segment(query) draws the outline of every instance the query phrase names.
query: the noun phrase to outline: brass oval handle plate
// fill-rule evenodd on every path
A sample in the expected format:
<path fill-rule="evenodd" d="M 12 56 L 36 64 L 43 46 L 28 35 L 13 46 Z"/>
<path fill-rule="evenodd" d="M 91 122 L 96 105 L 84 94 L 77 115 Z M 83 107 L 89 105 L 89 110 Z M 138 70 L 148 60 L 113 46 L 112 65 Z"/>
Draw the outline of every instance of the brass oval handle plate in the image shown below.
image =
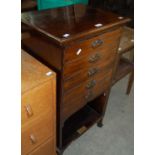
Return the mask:
<path fill-rule="evenodd" d="M 93 63 L 97 61 L 101 58 L 101 55 L 97 53 L 96 54 L 91 56 L 88 61 L 91 63 Z"/>
<path fill-rule="evenodd" d="M 99 40 L 97 40 L 92 43 L 92 47 L 95 48 L 103 44 L 103 40 L 97 39 Z"/>
<path fill-rule="evenodd" d="M 89 68 L 88 75 L 90 77 L 96 74 L 97 72 L 98 74 L 99 69 L 97 68 L 91 68 L 90 70 Z"/>
<path fill-rule="evenodd" d="M 86 86 L 87 89 L 89 89 L 93 88 L 96 84 L 96 80 L 93 80 L 89 82 Z"/>

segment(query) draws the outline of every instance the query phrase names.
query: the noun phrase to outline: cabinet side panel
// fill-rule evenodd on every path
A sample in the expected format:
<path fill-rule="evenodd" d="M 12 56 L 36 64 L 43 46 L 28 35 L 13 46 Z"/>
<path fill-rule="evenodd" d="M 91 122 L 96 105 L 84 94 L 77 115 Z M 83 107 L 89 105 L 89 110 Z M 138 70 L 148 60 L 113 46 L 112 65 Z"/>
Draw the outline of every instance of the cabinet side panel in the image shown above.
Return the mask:
<path fill-rule="evenodd" d="M 22 44 L 23 48 L 25 48 L 28 52 L 34 56 L 39 59 L 51 68 L 57 71 L 60 71 L 62 67 L 61 68 L 62 60 L 61 62 L 62 54 L 62 49 L 58 47 L 58 46 L 54 44 L 48 39 L 36 34 L 31 34 L 31 36 L 29 38 L 25 39 L 22 40 Z"/>

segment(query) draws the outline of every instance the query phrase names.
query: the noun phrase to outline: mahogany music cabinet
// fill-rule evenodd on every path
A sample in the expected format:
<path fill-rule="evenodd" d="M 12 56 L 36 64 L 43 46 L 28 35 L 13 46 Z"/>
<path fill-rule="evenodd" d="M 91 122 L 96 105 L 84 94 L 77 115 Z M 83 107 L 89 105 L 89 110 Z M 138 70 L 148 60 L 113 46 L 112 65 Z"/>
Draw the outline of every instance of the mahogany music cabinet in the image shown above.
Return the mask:
<path fill-rule="evenodd" d="M 21 82 L 22 86 L 22 95 L 21 116 L 22 116 L 21 121 L 21 150 L 21 154 L 24 155 L 56 155 L 56 76 L 55 72 L 51 71 L 50 69 L 39 62 L 34 58 L 27 53 L 22 50 L 21 56 L 22 62 L 22 72 L 21 76 L 22 78 Z"/>
<path fill-rule="evenodd" d="M 56 71 L 58 80 L 57 81 L 57 150 L 59 154 L 62 154 L 65 148 L 74 140 L 90 128 L 94 123 L 98 123 L 98 126 L 102 127 L 102 119 L 104 115 L 107 101 L 111 85 L 113 72 L 115 64 L 115 59 L 120 39 L 122 26 L 128 22 L 128 18 L 121 17 L 112 13 L 91 8 L 84 5 L 72 5 L 72 6 L 42 11 L 27 12 L 22 14 L 22 24 L 24 24 L 30 28 L 30 37 L 22 40 L 22 46 L 31 54 L 55 71 Z"/>

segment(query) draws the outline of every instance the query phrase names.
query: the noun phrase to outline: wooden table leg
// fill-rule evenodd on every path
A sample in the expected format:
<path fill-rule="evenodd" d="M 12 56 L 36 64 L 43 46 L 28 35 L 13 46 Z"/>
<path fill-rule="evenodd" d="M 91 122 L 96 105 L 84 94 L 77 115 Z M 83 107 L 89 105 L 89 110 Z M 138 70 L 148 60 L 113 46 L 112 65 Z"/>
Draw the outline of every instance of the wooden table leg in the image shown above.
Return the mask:
<path fill-rule="evenodd" d="M 127 89 L 126 94 L 129 95 L 130 94 L 133 83 L 134 77 L 134 71 L 132 71 L 129 78 Z"/>

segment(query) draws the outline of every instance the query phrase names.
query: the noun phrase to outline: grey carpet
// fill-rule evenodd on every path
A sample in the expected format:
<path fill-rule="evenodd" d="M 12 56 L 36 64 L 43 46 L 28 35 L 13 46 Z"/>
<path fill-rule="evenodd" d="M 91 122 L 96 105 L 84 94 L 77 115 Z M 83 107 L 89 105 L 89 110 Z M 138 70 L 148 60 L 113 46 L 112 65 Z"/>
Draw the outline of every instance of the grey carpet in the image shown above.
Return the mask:
<path fill-rule="evenodd" d="M 126 77 L 113 86 L 111 93 L 106 113 L 104 120 L 104 126 L 101 128 L 99 128 L 95 125 L 90 129 L 83 135 L 75 141 L 65 150 L 64 155 L 134 155 L 134 104 L 133 87 L 129 96 L 128 97 L 125 93 L 127 84 L 127 77 Z"/>

